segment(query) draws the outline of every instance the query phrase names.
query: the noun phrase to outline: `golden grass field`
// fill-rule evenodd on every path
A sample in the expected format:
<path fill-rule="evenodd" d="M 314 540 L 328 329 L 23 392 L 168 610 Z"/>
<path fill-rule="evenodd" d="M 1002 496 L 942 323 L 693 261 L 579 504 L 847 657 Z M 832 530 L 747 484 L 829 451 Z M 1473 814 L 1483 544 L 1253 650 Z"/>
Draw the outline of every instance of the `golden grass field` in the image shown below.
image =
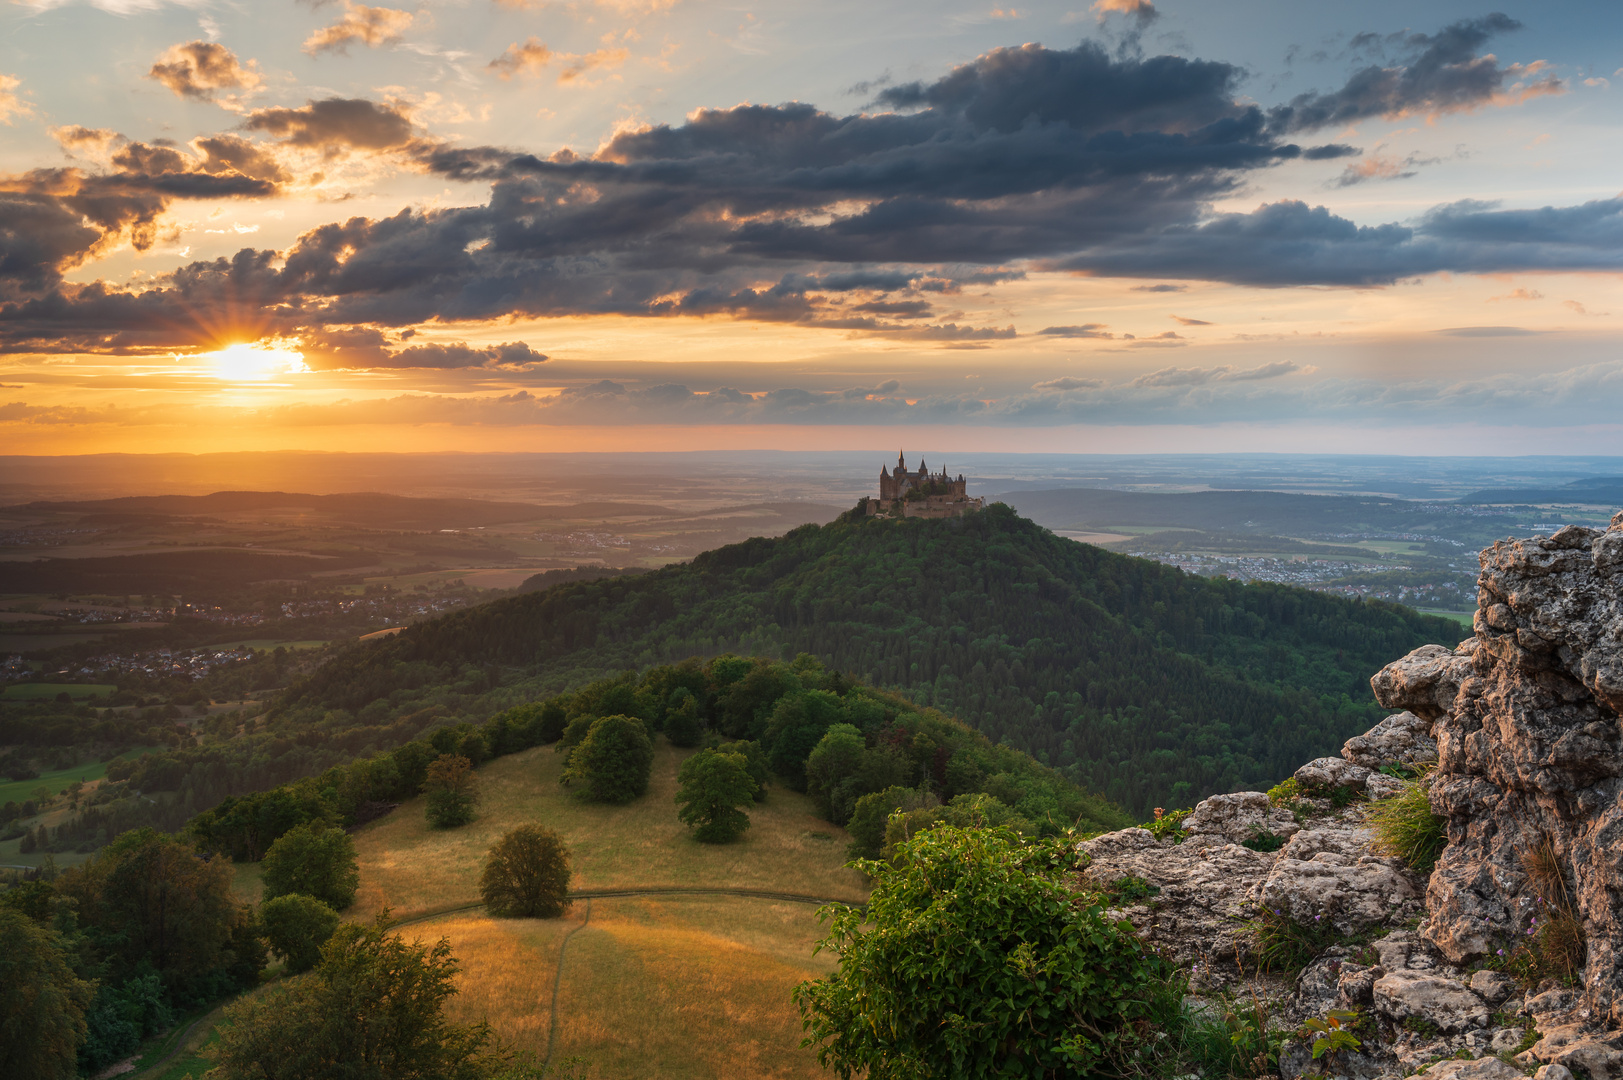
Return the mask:
<path fill-rule="evenodd" d="M 594 1078 L 807 1078 L 824 1076 L 812 1052 L 799 1047 L 803 1029 L 789 993 L 797 983 L 833 970 L 833 956 L 812 952 L 823 931 L 815 905 L 749 897 L 672 895 L 592 899 L 557 920 L 493 919 L 478 910 L 428 914 L 478 901 L 477 878 L 489 847 L 506 829 L 534 821 L 560 831 L 575 857 L 575 889 L 641 886 L 740 887 L 860 901 L 868 895 L 863 877 L 843 867 L 847 835 L 814 815 L 810 799 L 779 786 L 749 811 L 753 825 L 740 842 L 723 846 L 699 845 L 677 818 L 675 771 L 687 754 L 659 740 L 649 794 L 627 807 L 582 804 L 558 783 L 563 759 L 546 746 L 501 759 L 478 770 L 482 791 L 479 820 L 458 830 L 428 830 L 420 799 L 355 832 L 361 875 L 360 895 L 345 917 L 368 920 L 386 903 L 397 919 L 418 919 L 400 930 L 410 940 L 448 938 L 463 969 L 449 1012 L 459 1022 L 488 1019 L 501 1040 L 545 1058 L 552 1021 L 552 996 L 563 938 L 578 927 L 564 950 L 555 1059 L 582 1056 Z M 238 866 L 237 894 L 257 900 L 259 866 Z"/>
<path fill-rule="evenodd" d="M 651 784 L 647 795 L 626 807 L 581 803 L 559 783 L 564 758 L 545 746 L 490 762 L 478 771 L 482 794 L 478 821 L 455 830 L 429 830 L 420 799 L 410 801 L 386 817 L 357 830 L 355 837 L 362 882 L 353 913 L 368 917 L 386 904 L 398 919 L 479 900 L 478 877 L 490 846 L 506 831 L 528 821 L 558 830 L 572 851 L 576 889 L 627 886 L 719 886 L 753 888 L 859 901 L 868 896 L 863 876 L 843 868 L 848 838 L 844 831 L 815 816 L 810 798 L 774 785 L 766 801 L 750 809 L 751 827 L 739 842 L 718 846 L 697 843 L 677 818 L 676 770 L 690 752 L 672 748 L 661 739 L 657 743 Z"/>

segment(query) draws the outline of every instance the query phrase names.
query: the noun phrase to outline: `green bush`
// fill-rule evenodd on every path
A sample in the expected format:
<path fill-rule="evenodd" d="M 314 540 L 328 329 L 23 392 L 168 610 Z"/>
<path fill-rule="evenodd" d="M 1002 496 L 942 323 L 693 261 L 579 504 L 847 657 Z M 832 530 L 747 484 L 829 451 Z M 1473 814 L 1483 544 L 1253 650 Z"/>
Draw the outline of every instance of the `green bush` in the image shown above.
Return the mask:
<path fill-rule="evenodd" d="M 1404 782 L 1401 793 L 1372 803 L 1365 814 L 1375 836 L 1375 850 L 1399 858 L 1417 872 L 1430 874 L 1446 845 L 1446 820 L 1433 813 L 1429 798 L 1429 778 L 1423 776 Z"/>
<path fill-rule="evenodd" d="M 488 1024 L 455 1025 L 444 1014 L 444 1005 L 454 993 L 458 965 L 445 938 L 431 946 L 391 934 L 386 911 L 369 927 L 351 923 L 340 926 L 321 950 L 321 959 L 310 976 L 273 986 L 262 996 L 246 998 L 226 1007 L 213 1075 L 217 1080 L 308 1080 L 313 1077 L 343 1077 L 347 1080 L 395 1080 L 404 1076 L 436 1080 L 481 1080 L 493 1072 Z"/>
<path fill-rule="evenodd" d="M 297 826 L 285 833 L 271 845 L 262 862 L 263 900 L 269 900 L 291 894 L 301 894 L 315 898 L 335 910 L 344 910 L 353 903 L 359 884 L 358 865 L 352 838 L 344 831 L 315 820 Z"/>
<path fill-rule="evenodd" d="M 424 784 L 426 818 L 432 828 L 452 828 L 467 824 L 474 820 L 478 795 L 477 784 L 471 760 L 458 754 L 444 754 L 429 764 Z"/>
<path fill-rule="evenodd" d="M 709 843 L 727 843 L 741 836 L 750 824 L 748 816 L 740 807 L 753 804 L 757 784 L 749 771 L 747 759 L 741 754 L 705 749 L 687 759 L 678 772 L 679 789 L 674 800 L 681 805 L 679 818 L 692 829 L 697 840 Z"/>
<path fill-rule="evenodd" d="M 1192 807 L 1168 812 L 1159 811 L 1154 819 L 1141 825 L 1158 839 L 1172 838 L 1175 843 L 1181 843 L 1186 836 L 1181 827 L 1183 821 L 1193 813 Z"/>
<path fill-rule="evenodd" d="M 481 897 L 492 915 L 554 919 L 569 909 L 568 889 L 572 874 L 569 853 L 560 835 L 552 829 L 526 824 L 507 833 L 491 849 L 480 880 Z"/>
<path fill-rule="evenodd" d="M 909 787 L 893 786 L 883 791 L 863 795 L 856 802 L 846 829 L 852 840 L 848 848 L 848 858 L 880 859 L 885 845 L 888 822 L 893 812 L 903 812 L 940 806 L 934 796 Z"/>
<path fill-rule="evenodd" d="M 932 1077 L 1078 1077 L 1139 1072 L 1159 1029 L 1177 1023 L 1182 994 L 1165 963 L 1142 945 L 1127 924 L 1110 924 L 1099 905 L 1081 906 L 1065 880 L 1080 867 L 1073 838 L 1023 842 L 1009 830 L 939 827 L 899 844 L 892 863 L 865 861 L 855 864 L 876 880 L 867 909 L 830 905 L 831 933 L 820 945 L 841 957 L 835 974 L 797 986 L 794 997 L 821 1064 L 845 1077 L 864 1074 L 872 1080 Z"/>
<path fill-rule="evenodd" d="M 319 960 L 321 947 L 329 940 L 339 924 L 339 917 L 334 909 L 315 897 L 299 894 L 286 894 L 270 899 L 262 905 L 260 914 L 266 937 L 271 949 L 283 957 L 289 974 L 310 970 Z"/>
<path fill-rule="evenodd" d="M 580 797 L 588 801 L 626 803 L 643 795 L 647 789 L 652 768 L 653 748 L 644 723 L 638 718 L 613 714 L 593 720 L 580 744 L 573 749 L 562 779 L 565 784 L 581 782 Z"/>

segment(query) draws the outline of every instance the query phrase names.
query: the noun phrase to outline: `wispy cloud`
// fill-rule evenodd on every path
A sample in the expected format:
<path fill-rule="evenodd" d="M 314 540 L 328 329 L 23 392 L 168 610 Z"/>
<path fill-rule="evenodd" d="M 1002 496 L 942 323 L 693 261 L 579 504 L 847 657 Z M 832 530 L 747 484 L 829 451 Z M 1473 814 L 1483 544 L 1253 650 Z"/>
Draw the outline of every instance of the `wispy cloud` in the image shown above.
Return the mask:
<path fill-rule="evenodd" d="M 381 7 L 371 7 L 346 0 L 344 15 L 338 22 L 315 31 L 303 44 L 303 51 L 312 55 L 331 51 L 346 52 L 349 46 L 356 43 L 371 47 L 397 42 L 414 21 L 414 15 L 406 11 Z"/>

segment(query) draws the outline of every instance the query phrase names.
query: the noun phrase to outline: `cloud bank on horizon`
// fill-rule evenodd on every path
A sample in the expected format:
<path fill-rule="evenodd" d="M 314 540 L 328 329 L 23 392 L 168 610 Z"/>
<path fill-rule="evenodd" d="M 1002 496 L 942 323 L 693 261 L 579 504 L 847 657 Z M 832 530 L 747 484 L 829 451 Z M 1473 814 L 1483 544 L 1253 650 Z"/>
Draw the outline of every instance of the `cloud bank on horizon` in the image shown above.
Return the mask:
<path fill-rule="evenodd" d="M 104 94 L 145 95 L 142 107 L 172 119 L 135 132 L 139 110 L 61 95 L 17 58 L 0 59 L 0 123 L 48 138 L 55 152 L 10 153 L 0 174 L 0 356 L 54 399 L 7 405 L 0 423 L 129 424 L 185 402 L 131 412 L 71 398 L 60 365 L 92 364 L 101 375 L 159 358 L 190 358 L 248 341 L 295 349 L 311 378 L 418 373 L 419 388 L 365 400 L 297 400 L 296 390 L 261 412 L 267 423 L 316 424 L 975 424 L 1179 423 L 1337 415 L 1435 399 L 1464 415 L 1518 401 L 1553 408 L 1561 385 L 1610 395 L 1616 379 L 1590 356 L 1536 388 L 1514 372 L 1423 380 L 1328 368 L 1297 347 L 1234 331 L 1228 352 L 1197 363 L 1146 363 L 1158 350 L 1203 348 L 1240 319 L 1223 310 L 1284 296 L 1374 298 L 1416 281 L 1476 276 L 1541 303 L 1545 294 L 1504 283 L 1515 275 L 1584 275 L 1589 303 L 1552 296 L 1570 318 L 1607 317 L 1597 298 L 1623 270 L 1623 195 L 1550 183 L 1549 200 L 1467 190 L 1373 219 L 1367 202 L 1335 200 L 1477 159 L 1458 125 L 1475 137 L 1547 103 L 1605 94 L 1609 79 L 1573 58 L 1522 52 L 1536 28 L 1496 11 L 1380 30 L 1345 22 L 1365 9 L 1346 7 L 1324 26 L 1314 72 L 1336 74 L 1321 86 L 1274 92 L 1252 63 L 1204 56 L 1197 18 L 1147 0 L 1098 0 L 1085 21 L 1063 16 L 1077 43 L 999 43 L 903 80 L 876 70 L 844 72 L 860 100 L 854 106 L 695 100 L 706 80 L 682 61 L 680 5 L 599 3 L 572 12 L 594 37 L 550 45 L 542 31 L 565 14 L 485 1 L 410 11 L 346 2 L 251 15 L 272 49 L 206 0 L 15 3 L 13 43 L 65 34 L 72 19 L 152 23 L 151 33 L 191 20 L 199 35 L 109 65 Z M 557 376 L 546 328 L 590 324 L 731 327 L 796 335 L 797 348 L 887 348 L 919 374 L 868 386 L 753 386 Z M 640 120 L 635 115 L 569 137 L 573 120 L 548 128 L 564 93 L 614 103 L 630 70 L 682 94 L 682 120 Z M 1054 320 L 1069 296 L 1112 292 L 1140 321 L 1143 304 L 1178 299 L 1156 329 L 1108 318 Z M 955 386 L 927 357 L 1019 352 L 1018 381 Z M 1431 327 L 1432 340 L 1516 336 L 1494 325 Z M 491 110 L 521 100 L 533 112 L 525 123 L 492 124 Z M 483 53 L 452 21 L 486 21 Z M 756 47 L 749 20 L 728 41 L 738 56 Z M 1074 349 L 1099 350 L 1096 369 L 1079 371 Z M 1204 308 L 1187 308 L 1188 297 L 1221 293 Z"/>

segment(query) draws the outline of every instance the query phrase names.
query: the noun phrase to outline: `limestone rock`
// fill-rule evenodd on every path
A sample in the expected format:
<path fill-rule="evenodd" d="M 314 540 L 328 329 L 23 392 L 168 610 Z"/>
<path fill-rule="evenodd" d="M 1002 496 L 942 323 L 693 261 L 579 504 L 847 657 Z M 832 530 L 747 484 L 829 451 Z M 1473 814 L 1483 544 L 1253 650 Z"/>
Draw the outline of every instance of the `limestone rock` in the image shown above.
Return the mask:
<path fill-rule="evenodd" d="M 1434 721 L 1452 708 L 1461 683 L 1471 676 L 1470 660 L 1461 657 L 1457 652 L 1438 645 L 1428 645 L 1415 650 L 1400 660 L 1389 665 L 1371 679 L 1376 700 L 1384 707 L 1411 711 L 1423 720 Z"/>
<path fill-rule="evenodd" d="M 1430 735 L 1430 724 L 1408 710 L 1388 716 L 1363 735 L 1347 740 L 1342 749 L 1342 757 L 1348 761 L 1372 770 L 1394 765 L 1410 766 L 1436 761 L 1437 745 Z"/>
<path fill-rule="evenodd" d="M 1388 708 L 1407 709 L 1430 724 L 1439 760 L 1429 788 L 1433 810 L 1447 820 L 1447 846 L 1428 884 L 1425 936 L 1455 965 L 1511 948 L 1541 907 L 1538 889 L 1522 865 L 1525 855 L 1549 844 L 1567 882 L 1588 944 L 1579 1021 L 1595 1029 L 1623 1024 L 1623 905 L 1615 899 L 1623 895 L 1623 738 L 1618 717 L 1623 705 L 1623 519 L 1621 514 L 1605 532 L 1570 525 L 1547 537 L 1503 541 L 1482 552 L 1475 636 L 1454 650 L 1429 645 L 1390 665 L 1371 680 L 1378 700 Z"/>
<path fill-rule="evenodd" d="M 1294 776 L 1301 788 L 1310 793 L 1327 792 L 1339 788 L 1354 789 L 1363 788 L 1371 770 L 1340 757 L 1325 757 L 1317 759 L 1301 766 L 1295 771 Z"/>
<path fill-rule="evenodd" d="M 1479 970 L 1472 975 L 1470 982 L 1471 989 L 1485 1000 L 1489 1005 L 1496 1006 L 1505 1000 L 1516 986 L 1515 981 L 1502 973 L 1486 970 Z"/>
<path fill-rule="evenodd" d="M 1525 1080 L 1525 1074 L 1495 1057 L 1485 1057 L 1475 1060 L 1451 1060 L 1438 1063 L 1427 1070 L 1425 1076 L 1431 1080 Z"/>
<path fill-rule="evenodd" d="M 1412 1018 L 1431 1023 L 1446 1034 L 1487 1027 L 1489 1012 L 1486 1003 L 1471 990 L 1455 981 L 1419 972 L 1406 970 L 1390 972 L 1373 985 L 1374 1008 L 1381 1014 L 1397 1022 Z"/>
<path fill-rule="evenodd" d="M 1246 924 L 1255 912 L 1248 894 L 1274 863 L 1277 854 L 1259 852 L 1234 844 L 1160 843 L 1144 829 L 1126 829 L 1079 844 L 1079 850 L 1091 859 L 1085 875 L 1101 884 L 1132 875 L 1158 887 L 1161 892 L 1127 911 L 1141 935 L 1177 963 L 1201 968 L 1191 974 L 1198 982 L 1214 964 L 1227 964 L 1251 957 L 1250 934 Z"/>
<path fill-rule="evenodd" d="M 1266 794 L 1259 792 L 1240 792 L 1210 797 L 1198 804 L 1181 825 L 1187 838 L 1203 843 L 1241 843 L 1264 832 L 1288 838 L 1300 830 L 1289 810 L 1274 807 Z"/>
<path fill-rule="evenodd" d="M 1301 923 L 1331 922 L 1341 931 L 1347 934 L 1361 927 L 1400 920 L 1418 907 L 1423 887 L 1400 861 L 1369 854 L 1370 832 L 1360 828 L 1326 826 L 1298 832 L 1280 851 L 1276 860 L 1254 894 L 1257 906 L 1279 912 Z"/>
<path fill-rule="evenodd" d="M 1555 1027 L 1544 1032 L 1544 1036 L 1526 1055 L 1537 1061 L 1564 1067 L 1570 1070 L 1585 1070 L 1592 1080 L 1623 1080 L 1623 1033 L 1603 1033 L 1591 1031 L 1583 1023 Z"/>
<path fill-rule="evenodd" d="M 1378 772 L 1373 772 L 1368 775 L 1365 785 L 1365 795 L 1371 801 L 1376 801 L 1401 794 L 1407 788 L 1405 782 L 1395 777 Z"/>
<path fill-rule="evenodd" d="M 1573 1073 L 1563 1065 L 1553 1064 L 1541 1066 L 1534 1074 L 1534 1080 L 1575 1080 Z"/>

